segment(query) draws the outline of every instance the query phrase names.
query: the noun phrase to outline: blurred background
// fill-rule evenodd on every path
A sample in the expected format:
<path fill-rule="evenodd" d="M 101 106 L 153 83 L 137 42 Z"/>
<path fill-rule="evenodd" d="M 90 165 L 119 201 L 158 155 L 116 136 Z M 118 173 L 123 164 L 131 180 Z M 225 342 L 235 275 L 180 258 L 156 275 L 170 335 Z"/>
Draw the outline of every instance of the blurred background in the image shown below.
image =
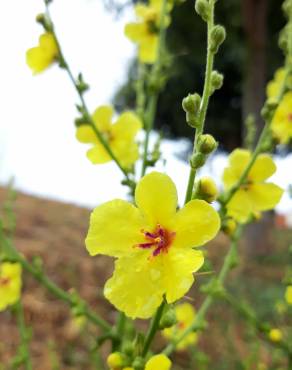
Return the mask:
<path fill-rule="evenodd" d="M 102 288 L 112 269 L 111 260 L 102 257 L 94 259 L 88 257 L 84 247 L 84 239 L 88 226 L 89 210 L 100 203 L 113 198 L 126 196 L 126 189 L 119 184 L 120 175 L 113 163 L 95 167 L 86 159 L 86 147 L 75 140 L 75 124 L 77 96 L 66 74 L 55 65 L 41 75 L 33 76 L 25 62 L 25 51 L 36 44 L 42 29 L 35 21 L 36 15 L 44 11 L 42 0 L 11 0 L 0 2 L 1 77 L 0 162 L 0 183 L 3 187 L 13 178 L 15 187 L 19 192 L 15 206 L 17 221 L 15 240 L 17 247 L 29 258 L 38 255 L 42 257 L 48 274 L 65 289 L 75 286 L 100 314 L 114 320 L 113 308 L 102 298 Z M 226 76 L 224 86 L 211 99 L 206 128 L 220 143 L 219 149 L 204 168 L 203 173 L 213 176 L 218 184 L 229 152 L 243 143 L 245 118 L 250 113 L 255 114 L 258 133 L 263 125 L 259 113 L 265 99 L 265 85 L 283 63 L 283 56 L 278 46 L 278 35 L 285 22 L 279 0 L 230 0 L 218 2 L 216 18 L 227 30 L 227 38 L 216 60 L 216 68 Z M 76 76 L 81 71 L 91 88 L 85 97 L 92 112 L 98 105 L 112 103 L 118 111 L 134 107 L 134 86 L 137 70 L 135 46 L 123 35 L 124 24 L 134 20 L 133 0 L 54 0 L 51 11 L 64 53 Z M 185 115 L 181 107 L 181 99 L 189 93 L 202 90 L 204 73 L 206 38 L 204 24 L 194 11 L 194 0 L 187 0 L 173 10 L 172 22 L 167 35 L 167 43 L 171 56 L 168 82 L 159 100 L 155 130 L 163 133 L 165 140 L 162 146 L 163 158 L 158 165 L 159 170 L 166 171 L 176 182 L 182 202 L 189 168 L 187 159 L 191 149 L 192 132 L 185 122 Z M 277 325 L 288 324 L 284 315 L 279 319 L 276 304 L 283 302 L 285 272 L 290 263 L 287 250 L 292 241 L 292 203 L 289 190 L 292 183 L 292 155 L 288 148 L 278 147 L 274 155 L 279 170 L 271 179 L 286 190 L 275 216 L 268 216 L 249 229 L 241 243 L 242 264 L 231 276 L 228 287 L 252 302 L 262 320 L 268 320 Z M 28 322 L 32 325 L 34 334 L 32 349 L 36 369 L 49 370 L 64 369 L 103 369 L 96 358 L 87 357 L 88 337 L 92 347 L 96 333 L 88 327 L 80 338 L 80 328 L 74 326 L 67 308 L 48 294 L 28 277 L 25 283 L 24 305 Z M 268 365 L 265 369 L 285 369 L 285 362 L 281 362 L 281 355 L 258 342 L 254 332 L 248 329 L 222 303 L 212 311 L 210 328 L 200 341 L 200 351 L 193 350 L 195 363 L 201 360 L 199 369 L 250 369 L 241 364 L 257 352 L 258 359 Z M 4 369 L 17 345 L 17 331 L 12 317 L 8 312 L 0 315 L 0 370 Z M 220 235 L 208 248 L 211 265 L 206 266 L 207 270 L 216 269 L 220 266 L 228 245 L 226 236 Z M 194 369 L 186 354 L 178 355 L 179 369 Z M 202 298 L 196 289 L 189 294 L 198 305 Z M 0 187 L 0 201 L 3 206 L 8 192 Z M 150 140 L 155 141 L 157 133 Z"/>

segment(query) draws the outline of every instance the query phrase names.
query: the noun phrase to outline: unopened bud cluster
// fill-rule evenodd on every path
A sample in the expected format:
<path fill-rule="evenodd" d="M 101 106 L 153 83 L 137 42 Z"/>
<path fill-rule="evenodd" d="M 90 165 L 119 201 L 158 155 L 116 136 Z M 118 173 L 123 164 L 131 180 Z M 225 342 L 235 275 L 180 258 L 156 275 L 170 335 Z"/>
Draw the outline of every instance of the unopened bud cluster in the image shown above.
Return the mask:
<path fill-rule="evenodd" d="M 183 109 L 186 113 L 186 120 L 189 126 L 194 127 L 192 128 L 197 128 L 199 124 L 199 114 L 201 102 L 201 98 L 199 94 L 195 93 L 196 94 L 190 94 L 182 100 L 182 107 Z"/>
<path fill-rule="evenodd" d="M 219 90 L 223 86 L 224 76 L 220 73 L 218 71 L 214 70 L 211 74 L 211 94 L 212 94 L 216 91 L 214 90 Z"/>
<path fill-rule="evenodd" d="M 210 43 L 209 48 L 210 46 L 210 51 L 214 54 L 216 54 L 218 52 L 219 48 L 222 44 L 224 41 L 226 37 L 226 33 L 225 28 L 221 25 L 216 25 L 212 28 L 210 36 Z"/>
<path fill-rule="evenodd" d="M 213 136 L 208 134 L 203 134 L 205 135 L 200 135 L 197 146 L 197 151 L 191 158 L 190 163 L 193 169 L 197 169 L 203 166 L 205 163 L 208 157 L 217 147 L 217 143 Z"/>

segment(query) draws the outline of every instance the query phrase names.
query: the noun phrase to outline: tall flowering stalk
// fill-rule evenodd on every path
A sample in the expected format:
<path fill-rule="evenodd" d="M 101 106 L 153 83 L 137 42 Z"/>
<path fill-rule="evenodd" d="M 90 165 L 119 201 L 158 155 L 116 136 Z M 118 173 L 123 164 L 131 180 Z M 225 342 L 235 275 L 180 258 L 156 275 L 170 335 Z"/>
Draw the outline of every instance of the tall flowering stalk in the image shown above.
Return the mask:
<path fill-rule="evenodd" d="M 166 32 L 171 20 L 171 12 L 177 2 L 173 0 L 151 0 L 145 4 L 138 3 L 135 8 L 137 20 L 125 26 L 125 35 L 138 46 L 138 80 L 136 86 L 137 99 L 135 112 L 125 111 L 117 119 L 113 119 L 114 111 L 110 105 L 101 106 L 90 114 L 83 95 L 89 87 L 82 75 L 74 76 L 62 51 L 49 10 L 51 1 L 45 0 L 45 14 L 36 17 L 44 30 L 37 45 L 27 51 L 27 64 L 35 75 L 57 63 L 66 71 L 79 97 L 76 137 L 80 142 L 91 145 L 87 153 L 88 159 L 94 164 L 104 164 L 113 160 L 124 176 L 123 183 L 131 188 L 132 202 L 115 199 L 96 207 L 91 214 L 89 229 L 85 244 L 90 256 L 102 254 L 115 258 L 114 274 L 105 284 L 104 295 L 119 312 L 117 320 L 111 323 L 98 316 L 75 291 L 66 292 L 51 281 L 39 263 L 27 261 L 17 250 L 12 240 L 12 230 L 5 230 L 2 222 L 0 226 L 1 255 L 0 268 L 0 311 L 16 307 L 21 337 L 19 364 L 31 370 L 28 329 L 25 325 L 21 300 L 21 271 L 29 273 L 54 296 L 68 304 L 74 317 L 88 320 L 98 328 L 97 349 L 106 341 L 111 340 L 112 350 L 106 361 L 110 370 L 170 370 L 172 364 L 169 357 L 176 350 L 182 350 L 195 344 L 206 325 L 206 314 L 217 299 L 223 299 L 245 319 L 265 341 L 284 352 L 292 369 L 292 348 L 280 329 L 269 324 L 262 324 L 254 311 L 232 295 L 224 285 L 230 270 L 239 263 L 238 243 L 242 236 L 245 225 L 253 221 L 260 213 L 274 208 L 283 194 L 283 189 L 267 181 L 277 169 L 267 150 L 267 143 L 287 143 L 290 139 L 292 47 L 292 0 L 286 0 L 283 4 L 288 23 L 281 35 L 281 44 L 285 52 L 285 66 L 277 73 L 267 89 L 268 98 L 261 112 L 266 124 L 254 152 L 238 148 L 229 156 L 229 163 L 223 172 L 224 191 L 220 194 L 214 181 L 209 177 L 198 178 L 199 171 L 219 145 L 214 138 L 204 132 L 210 98 L 223 84 L 223 75 L 214 69 L 215 59 L 226 36 L 225 28 L 215 22 L 215 0 L 196 0 L 195 10 L 207 27 L 207 45 L 205 77 L 203 92 L 191 92 L 183 99 L 182 108 L 186 114 L 186 123 L 194 129 L 194 141 L 186 190 L 184 206 L 179 208 L 176 186 L 167 174 L 147 171 L 160 157 L 151 158 L 150 138 L 156 116 L 158 95 L 162 92 L 165 80 L 162 75 L 166 54 Z M 219 272 L 212 275 L 207 284 L 200 288 L 206 297 L 196 313 L 190 304 L 179 302 L 190 290 L 205 259 L 204 245 L 215 237 L 220 228 L 230 237 L 230 246 Z M 159 354 L 153 354 L 153 341 L 160 330 L 169 342 Z M 128 330 L 135 318 L 152 319 L 143 335 L 138 329 Z M 287 280 L 285 298 L 287 305 L 291 305 L 292 278 Z M 144 127 L 145 136 L 141 146 L 134 137 Z M 140 160 L 141 176 L 136 174 L 136 164 Z M 212 204 L 216 199 L 219 203 L 218 213 Z M 155 150 L 160 151 L 159 142 Z"/>

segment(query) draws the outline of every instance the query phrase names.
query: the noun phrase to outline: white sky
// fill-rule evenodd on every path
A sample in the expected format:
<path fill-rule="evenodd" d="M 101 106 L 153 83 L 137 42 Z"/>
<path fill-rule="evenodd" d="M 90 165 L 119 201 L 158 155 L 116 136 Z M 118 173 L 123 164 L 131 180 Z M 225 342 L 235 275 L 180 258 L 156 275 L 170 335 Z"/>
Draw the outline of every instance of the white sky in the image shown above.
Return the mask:
<path fill-rule="evenodd" d="M 34 77 L 25 63 L 25 53 L 28 48 L 35 46 L 42 29 L 35 21 L 35 16 L 43 11 L 43 0 L 10 0 L 0 2 L 0 38 L 1 46 L 0 75 L 0 95 L 1 107 L 0 130 L 0 182 L 5 183 L 14 175 L 16 188 L 26 192 L 92 207 L 101 202 L 117 197 L 125 197 L 125 189 L 119 183 L 119 173 L 113 164 L 94 166 L 85 158 L 86 147 L 75 140 L 75 130 L 73 122 L 76 115 L 74 103 L 78 102 L 77 96 L 65 72 L 55 66 L 40 75 Z M 109 103 L 115 90 L 125 79 L 127 67 L 135 52 L 134 46 L 123 36 L 124 23 L 134 18 L 130 9 L 117 21 L 112 15 L 105 12 L 100 0 L 55 0 L 51 8 L 58 36 L 63 47 L 64 53 L 75 74 L 81 70 L 92 88 L 86 96 L 89 108 L 93 111 L 98 105 Z M 173 152 L 178 151 L 185 142 L 174 144 L 168 141 L 163 146 L 165 158 L 169 158 L 168 165 L 164 168 L 161 163 L 158 169 L 165 170 L 173 177 L 179 189 L 182 201 L 188 174 L 188 165 L 173 157 Z M 277 160 L 279 171 L 274 181 L 285 188 L 292 182 L 291 170 L 287 171 L 289 164 L 291 169 L 292 156 L 284 161 Z M 218 179 L 226 163 L 225 156 L 218 156 L 203 171 L 213 174 Z M 292 211 L 292 203 L 286 194 L 278 209 L 282 212 Z"/>

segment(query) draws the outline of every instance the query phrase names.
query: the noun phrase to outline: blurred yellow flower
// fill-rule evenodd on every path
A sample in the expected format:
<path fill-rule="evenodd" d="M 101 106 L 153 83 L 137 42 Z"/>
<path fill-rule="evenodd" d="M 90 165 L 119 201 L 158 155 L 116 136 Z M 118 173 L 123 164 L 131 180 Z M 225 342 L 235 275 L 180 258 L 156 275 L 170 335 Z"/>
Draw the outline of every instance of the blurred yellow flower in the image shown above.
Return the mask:
<path fill-rule="evenodd" d="M 21 277 L 21 273 L 22 269 L 20 264 L 15 263 L 4 262 L 0 264 L 0 311 L 4 311 L 9 305 L 13 305 L 19 300 L 21 291 L 22 282 Z"/>
<path fill-rule="evenodd" d="M 176 301 L 184 295 L 190 288 L 194 280 L 193 274 L 202 266 L 204 259 L 202 252 L 192 248 L 204 244 L 216 236 L 220 225 L 220 219 L 217 212 L 207 202 L 200 200 L 192 200 L 177 212 L 177 193 L 175 185 L 167 175 L 156 172 L 152 172 L 141 179 L 136 188 L 135 195 L 135 202 L 138 208 L 125 201 L 117 199 L 106 203 L 96 208 L 91 215 L 90 226 L 86 241 L 86 247 L 91 255 L 102 254 L 118 258 L 115 264 L 115 270 L 113 276 L 107 282 L 105 286 L 105 296 L 115 307 L 130 317 L 148 318 L 152 316 L 165 297 L 168 303 Z"/>
<path fill-rule="evenodd" d="M 270 99 L 276 99 L 280 93 L 282 85 L 283 84 L 286 72 L 284 68 L 280 68 L 275 72 L 274 76 L 274 79 L 267 84 L 267 97 Z"/>
<path fill-rule="evenodd" d="M 162 354 L 158 354 L 160 355 L 156 355 L 150 358 L 146 364 L 145 370 L 170 370 L 172 364 L 168 357 Z"/>
<path fill-rule="evenodd" d="M 285 295 L 286 302 L 290 305 L 292 305 L 292 285 L 288 285 L 290 286 L 287 286 L 286 290 Z"/>
<path fill-rule="evenodd" d="M 260 154 L 257 158 L 248 175 L 246 181 L 236 192 L 228 203 L 227 206 L 227 215 L 242 223 L 246 222 L 251 215 L 260 212 L 269 210 L 274 208 L 276 204 L 280 201 L 283 191 L 280 187 L 272 183 L 264 182 L 276 172 L 276 166 L 270 156 L 266 154 Z M 229 155 L 229 166 L 225 168 L 223 175 L 223 180 L 226 191 L 231 188 L 237 183 L 249 162 L 252 154 L 247 150 L 241 149 L 236 149 Z"/>
<path fill-rule="evenodd" d="M 59 52 L 54 36 L 48 32 L 43 34 L 39 38 L 39 42 L 38 46 L 32 48 L 26 51 L 26 60 L 27 64 L 32 70 L 34 74 L 38 74 L 46 69 L 57 60 Z"/>
<path fill-rule="evenodd" d="M 195 317 L 195 310 L 191 304 L 187 303 L 176 305 L 175 310 L 177 322 L 174 326 L 170 328 L 164 329 L 163 334 L 167 339 L 172 340 L 177 338 L 193 321 Z M 177 350 L 182 350 L 193 344 L 197 343 L 197 334 L 194 332 L 186 336 L 177 346 Z"/>
<path fill-rule="evenodd" d="M 269 339 L 274 342 L 280 342 L 282 340 L 283 336 L 282 332 L 281 331 L 281 330 L 274 328 L 275 329 L 271 329 L 269 333 Z"/>
<path fill-rule="evenodd" d="M 276 111 L 272 122 L 271 127 L 273 134 L 278 141 L 283 144 L 287 144 L 292 138 L 292 91 L 285 94 Z"/>
<path fill-rule="evenodd" d="M 135 12 L 137 17 L 140 21 L 136 23 L 130 23 L 125 26 L 125 35 L 132 41 L 138 44 L 139 50 L 139 59 L 142 63 L 146 63 L 153 64 L 157 58 L 158 50 L 158 46 L 159 32 L 161 25 L 161 17 L 163 2 L 163 0 L 150 0 L 149 5 L 138 3 L 135 7 Z M 169 15 L 165 15 L 163 25 L 163 27 L 167 27 L 170 22 L 170 18 Z M 167 12 L 169 12 L 171 8 L 170 2 L 167 5 Z"/>
<path fill-rule="evenodd" d="M 120 162 L 123 167 L 130 167 L 137 160 L 139 156 L 137 143 L 134 140 L 137 133 L 141 128 L 142 124 L 139 118 L 133 113 L 128 111 L 121 114 L 114 124 L 112 124 L 113 108 L 110 106 L 101 106 L 96 109 L 92 116 L 94 123 L 109 145 L 114 154 Z M 87 153 L 87 156 L 92 163 L 97 164 L 105 163 L 113 160 L 97 137 L 90 125 L 85 124 L 78 127 L 76 132 L 76 136 L 79 141 L 83 143 L 90 143 L 94 145 Z"/>

